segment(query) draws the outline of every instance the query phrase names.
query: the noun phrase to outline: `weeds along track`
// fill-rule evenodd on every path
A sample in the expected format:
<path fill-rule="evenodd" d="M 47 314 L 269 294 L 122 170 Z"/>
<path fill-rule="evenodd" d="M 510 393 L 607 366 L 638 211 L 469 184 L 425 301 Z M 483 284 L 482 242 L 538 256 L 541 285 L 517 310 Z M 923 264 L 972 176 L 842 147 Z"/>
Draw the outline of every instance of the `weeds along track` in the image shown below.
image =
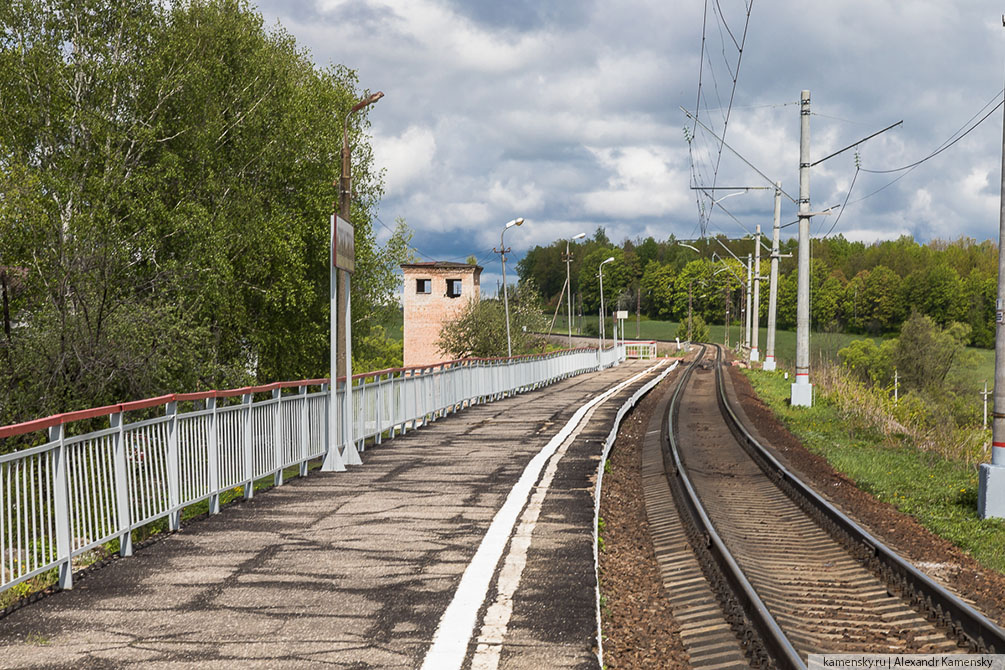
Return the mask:
<path fill-rule="evenodd" d="M 669 404 L 661 433 L 664 469 L 687 533 L 706 577 L 719 597 L 722 615 L 739 638 L 753 665 L 800 669 L 810 653 L 892 652 L 943 653 L 975 651 L 986 653 L 1005 653 L 1005 632 L 909 565 L 810 490 L 772 458 L 739 421 L 725 393 L 718 348 L 702 351 L 683 376 Z"/>

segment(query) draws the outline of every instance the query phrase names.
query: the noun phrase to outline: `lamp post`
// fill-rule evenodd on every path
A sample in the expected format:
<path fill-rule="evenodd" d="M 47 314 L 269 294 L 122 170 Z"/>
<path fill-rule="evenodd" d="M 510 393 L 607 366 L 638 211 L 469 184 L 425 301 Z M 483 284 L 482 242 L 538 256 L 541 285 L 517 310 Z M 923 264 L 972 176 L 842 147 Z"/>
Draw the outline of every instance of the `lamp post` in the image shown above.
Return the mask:
<path fill-rule="evenodd" d="M 568 331 L 569 347 L 572 348 L 572 335 L 571 331 L 572 317 L 571 275 L 570 272 L 571 257 L 569 245 L 570 240 L 566 239 L 566 246 L 565 260 L 567 268 L 567 279 L 566 283 L 567 287 L 568 325 Z M 571 238 L 571 240 L 576 240 L 584 238 L 587 235 L 584 233 L 579 233 Z"/>
<path fill-rule="evenodd" d="M 612 262 L 616 259 L 612 256 L 600 263 L 599 268 L 600 290 L 600 307 L 599 324 L 600 350 L 603 350 L 605 330 L 605 315 L 603 289 L 603 266 L 607 263 Z"/>
<path fill-rule="evenodd" d="M 330 264 L 330 356 L 329 449 L 321 470 L 334 471 L 344 470 L 346 465 L 362 464 L 354 445 L 351 422 L 346 419 L 341 427 L 341 440 L 345 446 L 344 462 L 338 451 L 338 437 L 335 431 L 338 410 L 337 397 L 337 378 L 344 377 L 346 386 L 343 398 L 343 417 L 352 417 L 351 370 L 351 338 L 350 321 L 348 316 L 350 305 L 350 279 L 348 271 L 336 269 L 334 264 L 335 256 L 336 217 L 333 216 L 330 239 L 332 244 Z M 383 92 L 379 91 L 364 98 L 353 105 L 343 119 L 342 147 L 341 156 L 342 161 L 338 187 L 338 217 L 349 223 L 351 216 L 351 155 L 348 131 L 350 116 L 383 98 Z M 340 356 L 337 344 L 340 339 L 344 342 Z"/>
<path fill-rule="evenodd" d="M 508 357 L 512 357 L 510 326 L 510 322 L 508 306 L 508 295 L 506 279 L 506 255 L 510 250 L 505 247 L 504 242 L 504 235 L 507 230 L 514 226 L 521 226 L 525 220 L 521 217 L 512 220 L 505 225 L 501 232 L 499 249 L 493 249 L 494 252 L 499 253 L 501 257 L 502 267 L 504 302 L 507 336 L 507 353 Z"/>

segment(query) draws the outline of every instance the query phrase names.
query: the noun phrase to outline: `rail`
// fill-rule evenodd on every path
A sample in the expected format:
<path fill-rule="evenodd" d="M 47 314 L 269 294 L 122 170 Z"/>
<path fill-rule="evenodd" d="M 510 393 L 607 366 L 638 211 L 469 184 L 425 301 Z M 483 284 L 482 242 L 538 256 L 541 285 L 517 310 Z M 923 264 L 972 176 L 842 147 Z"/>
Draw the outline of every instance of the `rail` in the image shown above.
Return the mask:
<path fill-rule="evenodd" d="M 255 480 L 271 477 L 281 486 L 286 468 L 299 467 L 300 477 L 307 474 L 309 460 L 325 457 L 340 431 L 330 431 L 328 410 L 332 400 L 337 404 L 336 428 L 342 424 L 346 379 L 337 379 L 333 395 L 329 379 L 303 380 L 221 391 L 178 394 L 69 413 L 0 428 L 0 439 L 46 430 L 46 443 L 0 456 L 0 592 L 50 570 L 57 569 L 61 588 L 72 589 L 75 558 L 117 539 L 121 556 L 132 555 L 132 530 L 166 517 L 170 530 L 178 529 L 183 508 L 208 500 L 209 514 L 219 513 L 221 493 L 242 487 L 245 498 L 253 497 Z M 368 438 L 376 443 L 463 408 L 547 385 L 565 378 L 615 365 L 626 357 L 622 346 L 603 350 L 581 349 L 503 359 L 466 359 L 417 368 L 401 368 L 353 375 L 351 382 L 351 444 L 361 447 Z M 109 418 L 106 428 L 88 430 L 103 416 Z"/>

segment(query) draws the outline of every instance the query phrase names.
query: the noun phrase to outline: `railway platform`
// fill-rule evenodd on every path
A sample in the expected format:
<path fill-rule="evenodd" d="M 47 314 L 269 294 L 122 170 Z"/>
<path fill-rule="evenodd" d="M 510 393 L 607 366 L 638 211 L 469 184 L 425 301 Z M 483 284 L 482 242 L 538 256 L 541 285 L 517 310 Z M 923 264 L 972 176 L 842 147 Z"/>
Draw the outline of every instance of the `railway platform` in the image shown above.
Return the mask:
<path fill-rule="evenodd" d="M 161 540 L 85 575 L 73 587 L 17 609 L 0 621 L 0 665 L 9 668 L 436 668 L 597 668 L 594 488 L 602 451 L 619 409 L 638 389 L 668 367 L 665 361 L 630 361 L 605 371 L 570 378 L 543 389 L 466 409 L 365 451 L 362 464 L 344 473 L 312 474 L 225 508 L 221 514 L 192 521 Z"/>

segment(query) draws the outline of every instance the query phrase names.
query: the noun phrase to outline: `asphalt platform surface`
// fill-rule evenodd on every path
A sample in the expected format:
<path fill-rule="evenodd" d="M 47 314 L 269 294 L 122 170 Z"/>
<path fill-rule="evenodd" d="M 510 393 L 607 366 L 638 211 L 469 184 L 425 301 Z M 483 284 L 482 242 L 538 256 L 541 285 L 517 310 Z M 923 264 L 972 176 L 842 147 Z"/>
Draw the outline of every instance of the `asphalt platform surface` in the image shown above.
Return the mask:
<path fill-rule="evenodd" d="M 528 464 L 587 401 L 650 367 L 654 362 L 632 361 L 602 372 L 578 376 L 532 392 L 467 409 L 365 450 L 362 464 L 342 473 L 313 473 L 183 526 L 182 530 L 84 576 L 71 591 L 57 593 L 0 618 L 0 668 L 221 668 L 478 668 L 597 668 L 595 579 L 593 549 L 593 485 L 602 446 L 621 404 L 658 371 L 637 379 L 593 409 L 535 481 L 528 505 L 521 504 L 517 541 L 507 540 L 501 559 L 489 566 L 491 581 L 480 602 L 469 603 L 475 617 L 469 632 L 441 623 L 475 554 L 492 522 Z M 447 661 L 429 655 L 436 638 L 461 648 L 461 657 Z"/>

